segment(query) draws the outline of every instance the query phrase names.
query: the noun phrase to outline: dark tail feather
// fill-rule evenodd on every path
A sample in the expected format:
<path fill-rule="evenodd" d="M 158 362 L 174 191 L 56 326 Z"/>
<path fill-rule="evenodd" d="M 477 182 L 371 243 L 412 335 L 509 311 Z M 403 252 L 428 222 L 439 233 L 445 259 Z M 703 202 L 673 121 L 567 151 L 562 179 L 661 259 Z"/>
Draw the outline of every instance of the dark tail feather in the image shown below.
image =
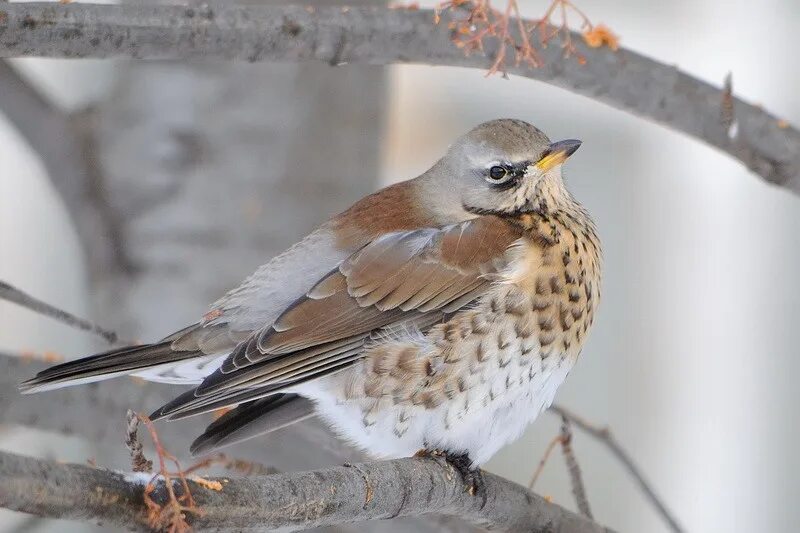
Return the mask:
<path fill-rule="evenodd" d="M 31 393 L 54 389 L 66 386 L 102 380 L 121 375 L 131 374 L 137 371 L 173 362 L 177 362 L 202 355 L 199 351 L 172 351 L 170 341 L 116 349 L 55 366 L 41 372 L 31 379 L 20 384 L 19 388 L 22 393 Z"/>
<path fill-rule="evenodd" d="M 156 420 L 164 418 L 171 420 L 178 420 L 228 407 L 251 402 L 269 396 L 273 396 L 283 387 L 279 385 L 269 385 L 271 386 L 253 388 L 225 394 L 208 397 L 197 397 L 194 389 L 182 394 L 152 413 L 149 419 Z"/>
<path fill-rule="evenodd" d="M 243 404 L 222 416 L 207 427 L 206 431 L 192 443 L 190 450 L 193 455 L 202 455 L 223 447 L 249 439 L 287 426 L 314 415 L 313 402 L 296 394 L 276 394 L 271 396 Z"/>
<path fill-rule="evenodd" d="M 195 395 L 196 388 L 192 388 L 176 397 L 150 414 L 149 417 L 152 422 L 167 417 L 180 410 L 184 406 L 189 404 L 193 405 L 198 402 L 198 398 Z"/>
<path fill-rule="evenodd" d="M 187 391 L 150 414 L 151 421 L 166 418 L 170 420 L 177 420 L 231 406 L 244 403 L 249 403 L 267 396 L 273 396 L 286 389 L 316 378 L 319 374 L 310 374 L 290 381 L 275 382 L 260 386 L 254 385 L 249 387 L 229 390 L 224 389 L 211 394 L 204 394 L 202 390 L 202 384 L 194 389 Z M 331 373 L 347 367 L 351 364 L 351 358 L 341 361 L 337 361 L 324 367 L 325 372 Z"/>

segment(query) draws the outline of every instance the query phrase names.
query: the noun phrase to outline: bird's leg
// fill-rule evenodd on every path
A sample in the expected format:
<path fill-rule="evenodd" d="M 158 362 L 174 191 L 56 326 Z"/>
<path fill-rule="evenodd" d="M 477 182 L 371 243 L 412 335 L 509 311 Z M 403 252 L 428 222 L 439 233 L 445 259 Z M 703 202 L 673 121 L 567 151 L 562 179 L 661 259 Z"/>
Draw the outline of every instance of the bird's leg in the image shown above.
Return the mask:
<path fill-rule="evenodd" d="M 483 473 L 479 467 L 472 467 L 473 462 L 467 453 L 454 454 L 456 453 L 443 452 L 444 459 L 458 471 L 467 485 L 470 495 L 481 495 L 485 500 L 485 487 Z"/>
<path fill-rule="evenodd" d="M 473 462 L 467 453 L 461 453 L 449 452 L 445 450 L 435 449 L 431 450 L 423 449 L 415 454 L 416 457 L 430 457 L 436 459 L 442 458 L 452 467 L 459 472 L 465 484 L 470 495 L 480 495 L 485 500 L 486 499 L 484 478 L 482 470 L 478 467 L 472 467 Z"/>

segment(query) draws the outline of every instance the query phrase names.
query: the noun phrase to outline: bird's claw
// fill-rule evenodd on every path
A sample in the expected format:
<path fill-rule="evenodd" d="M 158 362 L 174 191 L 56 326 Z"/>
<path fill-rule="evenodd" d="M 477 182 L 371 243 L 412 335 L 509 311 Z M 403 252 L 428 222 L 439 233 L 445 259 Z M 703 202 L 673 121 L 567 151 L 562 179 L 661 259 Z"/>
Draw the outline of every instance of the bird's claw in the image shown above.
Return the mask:
<path fill-rule="evenodd" d="M 430 457 L 436 459 L 442 459 L 457 471 L 458 471 L 467 487 L 466 490 L 471 496 L 481 495 L 485 502 L 486 497 L 485 488 L 485 482 L 482 469 L 472 467 L 472 459 L 465 453 L 453 453 L 438 449 L 432 450 L 421 450 L 414 455 L 417 457 Z"/>

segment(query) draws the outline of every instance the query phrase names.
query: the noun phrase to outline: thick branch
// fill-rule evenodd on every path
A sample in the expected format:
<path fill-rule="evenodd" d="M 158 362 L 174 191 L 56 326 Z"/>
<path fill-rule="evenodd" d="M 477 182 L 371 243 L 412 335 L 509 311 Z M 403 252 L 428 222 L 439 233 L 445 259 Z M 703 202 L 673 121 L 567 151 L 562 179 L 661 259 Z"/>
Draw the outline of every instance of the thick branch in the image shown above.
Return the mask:
<path fill-rule="evenodd" d="M 309 8 L 298 6 L 170 6 L 10 3 L 0 8 L 0 57 L 31 56 L 61 57 L 220 58 L 254 61 L 286 61 L 319 60 L 333 64 L 364 63 L 383 65 L 393 63 L 418 63 L 488 69 L 497 51 L 497 44 L 486 40 L 486 56 L 477 53 L 467 56 L 452 44 L 447 16 L 439 25 L 432 24 L 432 12 L 374 7 L 339 7 Z M 540 51 L 544 67 L 509 66 L 510 73 L 554 84 L 675 129 L 726 152 L 772 183 L 800 193 L 800 132 L 758 107 L 725 95 L 723 91 L 672 67 L 625 49 L 614 52 L 606 48 L 587 48 L 578 34 L 573 36 L 579 53 L 587 59 L 585 66 L 564 58 L 560 46 L 550 46 Z M 736 128 L 733 136 L 730 117 L 723 119 L 723 108 L 732 110 Z"/>
<path fill-rule="evenodd" d="M 432 459 L 411 458 L 390 461 L 343 466 L 314 471 L 235 479 L 218 477 L 222 490 L 210 489 L 211 484 L 190 482 L 190 490 L 202 513 L 186 517 L 197 529 L 244 530 L 252 529 L 289 531 L 369 520 L 440 513 L 454 515 L 501 530 L 541 532 L 559 531 L 573 533 L 611 531 L 553 504 L 502 477 L 486 474 L 486 504 L 480 497 L 470 496 L 459 474 L 450 467 Z M 0 506 L 45 517 L 100 520 L 107 524 L 147 530 L 147 510 L 143 501 L 144 479 L 86 466 L 41 460 L 0 452 Z M 163 486 L 150 496 L 161 504 L 165 496 Z M 174 489 L 180 493 L 180 483 Z"/>

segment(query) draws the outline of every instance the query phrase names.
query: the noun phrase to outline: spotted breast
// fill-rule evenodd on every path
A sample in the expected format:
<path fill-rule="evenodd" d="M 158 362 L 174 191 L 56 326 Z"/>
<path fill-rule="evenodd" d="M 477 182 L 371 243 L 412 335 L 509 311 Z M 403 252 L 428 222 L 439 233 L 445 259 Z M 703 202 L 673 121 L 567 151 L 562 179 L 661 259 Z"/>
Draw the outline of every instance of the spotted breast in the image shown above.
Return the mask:
<path fill-rule="evenodd" d="M 592 221 L 580 206 L 545 214 L 533 212 L 504 220 L 521 234 L 505 252 L 503 266 L 492 276 L 492 287 L 470 308 L 460 310 L 423 334 L 410 328 L 386 333 L 372 340 L 362 361 L 352 369 L 299 388 L 299 392 L 317 400 L 317 409 L 343 437 L 375 454 L 389 457 L 409 455 L 421 449 L 437 448 L 467 454 L 479 466 L 505 444 L 519 436 L 528 423 L 552 402 L 555 392 L 577 360 L 600 297 L 600 247 Z"/>

